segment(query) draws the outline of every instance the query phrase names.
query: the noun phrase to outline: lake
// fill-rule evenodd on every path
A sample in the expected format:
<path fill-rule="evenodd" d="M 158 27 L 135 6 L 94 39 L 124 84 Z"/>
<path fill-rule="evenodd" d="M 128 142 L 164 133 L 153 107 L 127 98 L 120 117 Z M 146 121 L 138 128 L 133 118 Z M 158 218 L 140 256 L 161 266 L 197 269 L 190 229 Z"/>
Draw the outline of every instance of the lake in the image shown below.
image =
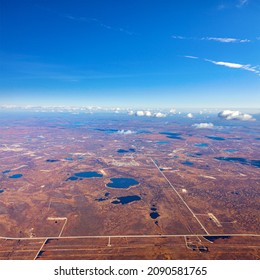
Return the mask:
<path fill-rule="evenodd" d="M 24 175 L 20 174 L 15 174 L 8 177 L 14 179 L 20 178 Z"/>
<path fill-rule="evenodd" d="M 195 143 L 194 146 L 201 147 L 208 147 L 208 143 Z"/>
<path fill-rule="evenodd" d="M 89 171 L 85 172 L 81 172 L 73 174 L 77 177 L 86 178 L 100 177 L 103 177 L 103 175 L 94 171 Z"/>
<path fill-rule="evenodd" d="M 204 136 L 207 138 L 213 140 L 220 141 L 224 141 L 225 139 L 225 138 L 217 136 Z"/>
<path fill-rule="evenodd" d="M 112 201 L 111 203 L 114 204 L 123 204 L 121 205 L 127 204 L 134 201 L 140 201 L 141 199 L 141 197 L 136 195 L 131 195 L 133 196 L 127 196 L 117 197 L 117 200 Z"/>
<path fill-rule="evenodd" d="M 111 182 L 106 185 L 107 187 L 114 188 L 119 188 L 126 189 L 132 186 L 138 185 L 139 183 L 139 182 L 132 178 L 110 178 Z"/>

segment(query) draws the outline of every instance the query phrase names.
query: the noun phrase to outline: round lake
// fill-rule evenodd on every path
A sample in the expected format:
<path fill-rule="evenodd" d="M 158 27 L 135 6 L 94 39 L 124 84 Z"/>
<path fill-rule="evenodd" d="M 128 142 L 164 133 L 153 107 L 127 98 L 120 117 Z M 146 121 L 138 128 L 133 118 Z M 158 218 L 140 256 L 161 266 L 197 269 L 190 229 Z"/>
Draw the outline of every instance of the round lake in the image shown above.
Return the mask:
<path fill-rule="evenodd" d="M 126 189 L 132 186 L 138 185 L 140 183 L 134 179 L 130 178 L 110 178 L 111 182 L 107 184 L 107 187 L 114 188 L 121 188 Z"/>

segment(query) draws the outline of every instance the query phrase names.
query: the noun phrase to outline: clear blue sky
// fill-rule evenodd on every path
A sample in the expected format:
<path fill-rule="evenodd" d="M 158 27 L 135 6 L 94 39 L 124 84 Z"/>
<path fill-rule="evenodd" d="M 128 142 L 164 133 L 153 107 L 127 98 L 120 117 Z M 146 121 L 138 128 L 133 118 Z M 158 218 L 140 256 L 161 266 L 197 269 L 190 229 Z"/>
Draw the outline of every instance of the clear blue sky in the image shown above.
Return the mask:
<path fill-rule="evenodd" d="M 82 105 L 153 107 L 260 107 L 260 0 L 254 0 L 98 0 L 0 0 L 0 104 L 31 105 Z"/>

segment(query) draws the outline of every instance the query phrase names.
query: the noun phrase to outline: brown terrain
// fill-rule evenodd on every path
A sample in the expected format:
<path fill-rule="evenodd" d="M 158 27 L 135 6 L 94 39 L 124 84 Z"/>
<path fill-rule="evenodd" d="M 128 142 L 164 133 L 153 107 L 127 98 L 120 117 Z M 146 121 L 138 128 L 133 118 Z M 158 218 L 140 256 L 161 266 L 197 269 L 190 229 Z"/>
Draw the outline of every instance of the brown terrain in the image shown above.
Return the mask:
<path fill-rule="evenodd" d="M 7 115 L 2 121 L 0 128 L 0 259 L 152 259 L 260 259 L 259 154 L 259 141 L 256 124 L 211 130 L 192 128 L 190 123 L 174 119 L 170 121 L 123 116 L 105 116 L 58 114 L 53 113 L 49 115 Z M 111 178 L 127 178 L 136 180 L 129 188 L 123 180 L 115 188 L 108 185 L 112 183 Z"/>

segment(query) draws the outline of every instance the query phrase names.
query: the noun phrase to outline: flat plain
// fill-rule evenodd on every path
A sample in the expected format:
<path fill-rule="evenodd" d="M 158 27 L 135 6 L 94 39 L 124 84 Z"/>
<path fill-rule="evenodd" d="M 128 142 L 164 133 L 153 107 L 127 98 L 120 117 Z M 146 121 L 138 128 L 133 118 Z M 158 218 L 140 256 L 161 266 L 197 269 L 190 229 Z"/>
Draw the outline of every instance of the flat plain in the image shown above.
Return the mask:
<path fill-rule="evenodd" d="M 0 140 L 0 259 L 178 259 L 259 259 L 260 255 L 259 161 L 259 120 L 252 122 L 227 121 L 219 119 L 214 115 L 207 118 L 215 124 L 213 129 L 196 129 L 192 124 L 203 122 L 205 117 L 199 115 L 191 119 L 175 115 L 165 118 L 154 118 L 130 116 L 122 114 L 106 114 L 30 113 L 1 113 Z"/>

